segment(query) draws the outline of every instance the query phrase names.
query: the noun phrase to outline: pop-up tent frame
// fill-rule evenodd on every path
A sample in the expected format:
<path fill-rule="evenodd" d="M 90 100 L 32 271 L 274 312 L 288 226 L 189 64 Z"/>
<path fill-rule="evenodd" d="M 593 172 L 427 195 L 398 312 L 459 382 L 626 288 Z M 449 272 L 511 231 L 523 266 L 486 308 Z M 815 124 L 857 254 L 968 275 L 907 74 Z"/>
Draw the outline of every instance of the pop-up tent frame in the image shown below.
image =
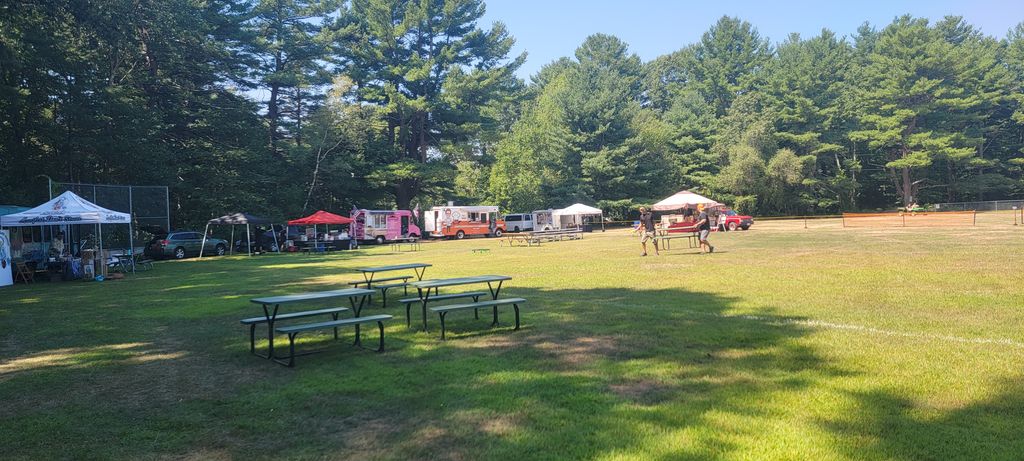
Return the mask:
<path fill-rule="evenodd" d="M 579 203 L 577 203 L 566 208 L 554 210 L 552 212 L 552 218 L 559 220 L 559 227 L 562 227 L 561 218 L 564 216 L 572 216 L 575 224 L 582 226 L 584 223 L 584 217 L 589 216 L 598 216 L 600 219 L 603 232 L 604 228 L 603 210 Z"/>
<path fill-rule="evenodd" d="M 70 191 L 67 191 L 43 204 L 29 210 L 0 217 L 0 228 L 7 227 L 20 227 L 82 225 L 95 224 L 98 228 L 99 249 L 101 259 L 103 254 L 102 224 L 127 224 L 129 228 L 129 252 L 134 259 L 135 253 L 132 219 L 130 214 L 106 209 L 90 202 Z M 135 265 L 132 263 L 132 272 L 135 273 Z M 103 264 L 108 264 L 104 259 Z"/>
<path fill-rule="evenodd" d="M 209 220 L 203 235 L 203 240 L 200 253 L 200 257 L 202 257 L 210 225 L 231 225 L 231 238 L 230 247 L 233 252 L 234 244 L 234 229 L 235 225 L 246 225 L 247 249 L 248 256 L 252 256 L 251 247 L 251 236 L 250 225 L 254 225 L 273 224 L 271 220 L 244 213 L 236 213 Z M 272 230 L 277 251 L 280 254 L 280 246 L 277 239 L 277 232 Z"/>
<path fill-rule="evenodd" d="M 353 219 L 321 210 L 318 211 L 308 216 L 288 221 L 288 225 L 314 225 L 314 244 L 318 243 L 316 236 L 316 226 L 321 224 L 327 226 L 332 224 L 337 225 L 341 225 L 352 224 Z"/>

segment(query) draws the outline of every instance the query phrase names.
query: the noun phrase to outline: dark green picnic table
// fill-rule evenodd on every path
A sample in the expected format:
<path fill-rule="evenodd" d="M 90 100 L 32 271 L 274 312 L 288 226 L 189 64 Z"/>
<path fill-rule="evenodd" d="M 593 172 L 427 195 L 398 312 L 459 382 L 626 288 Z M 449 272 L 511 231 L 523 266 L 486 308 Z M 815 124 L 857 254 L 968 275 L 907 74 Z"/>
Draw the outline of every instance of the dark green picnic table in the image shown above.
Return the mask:
<path fill-rule="evenodd" d="M 411 283 L 410 286 L 416 288 L 421 301 L 423 321 L 423 330 L 427 331 L 427 318 L 426 311 L 431 291 L 437 292 L 439 288 L 457 286 L 486 283 L 493 300 L 497 299 L 504 281 L 513 279 L 509 276 L 499 275 L 483 275 L 479 276 L 461 277 L 454 278 L 419 281 Z M 497 286 L 493 286 L 496 282 Z"/>
<path fill-rule="evenodd" d="M 324 301 L 341 298 L 347 298 L 356 317 L 360 316 L 361 309 L 365 303 L 367 296 L 374 293 L 372 289 L 352 288 L 345 289 L 294 294 L 256 298 L 249 300 L 253 303 L 261 305 L 268 324 L 268 354 L 263 358 L 274 359 L 273 349 L 274 345 L 274 323 L 281 306 L 285 305 L 318 301 Z M 360 298 L 357 305 L 356 298 Z M 358 324 L 356 328 L 358 338 Z"/>
<path fill-rule="evenodd" d="M 411 263 L 405 264 L 360 268 L 355 269 L 363 273 L 367 288 L 372 288 L 373 279 L 376 274 L 382 272 L 389 272 L 407 270 L 412 269 L 415 273 L 418 280 L 422 280 L 424 274 L 427 267 L 431 267 L 431 264 L 421 263 Z"/>

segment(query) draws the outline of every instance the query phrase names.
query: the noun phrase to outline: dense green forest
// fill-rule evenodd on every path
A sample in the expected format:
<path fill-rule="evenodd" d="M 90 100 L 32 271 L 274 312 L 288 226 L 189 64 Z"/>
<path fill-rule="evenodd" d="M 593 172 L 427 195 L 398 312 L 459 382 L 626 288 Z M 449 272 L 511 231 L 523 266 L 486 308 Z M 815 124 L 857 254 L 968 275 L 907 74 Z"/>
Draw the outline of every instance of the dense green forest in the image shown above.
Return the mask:
<path fill-rule="evenodd" d="M 934 22 L 905 15 L 882 27 L 866 24 L 845 39 L 825 29 L 816 37 L 793 36 L 772 44 L 741 18 L 723 17 L 694 44 L 678 43 L 679 50 L 645 63 L 614 35 L 592 34 L 571 55 L 548 64 L 526 82 L 515 76 L 527 55 L 511 56 L 514 36 L 502 23 L 481 24 L 485 6 L 481 0 L 39 0 L 0 4 L 0 203 L 33 205 L 46 198 L 45 176 L 57 181 L 170 186 L 174 222 L 187 225 L 230 211 L 241 210 L 288 218 L 320 208 L 343 212 L 353 207 L 427 207 L 448 201 L 500 204 L 505 211 L 525 211 L 581 201 L 598 204 L 613 214 L 688 188 L 756 214 L 806 214 L 895 207 L 911 200 L 923 203 L 1024 197 L 1024 96 L 1024 23 L 1000 38 L 985 35 L 956 16 Z"/>

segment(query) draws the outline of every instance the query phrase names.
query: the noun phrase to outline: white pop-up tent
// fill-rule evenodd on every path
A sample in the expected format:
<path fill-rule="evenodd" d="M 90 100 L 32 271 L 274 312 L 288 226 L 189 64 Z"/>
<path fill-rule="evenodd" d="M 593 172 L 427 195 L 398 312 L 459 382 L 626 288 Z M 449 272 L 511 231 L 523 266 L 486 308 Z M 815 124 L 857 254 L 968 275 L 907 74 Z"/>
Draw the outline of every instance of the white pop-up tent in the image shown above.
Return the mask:
<path fill-rule="evenodd" d="M 560 228 L 577 227 L 581 227 L 586 222 L 587 218 L 597 217 L 602 223 L 602 230 L 604 225 L 603 214 L 603 210 L 579 203 L 577 203 L 568 207 L 552 211 L 552 216 L 554 221 Z"/>
<path fill-rule="evenodd" d="M 0 227 L 19 227 L 63 225 L 97 225 L 100 248 L 102 256 L 102 224 L 123 224 L 129 226 L 130 254 L 135 252 L 131 214 L 119 212 L 104 208 L 90 202 L 70 191 L 67 191 L 45 203 L 29 210 L 0 217 Z M 132 267 L 134 273 L 134 263 Z"/>
<path fill-rule="evenodd" d="M 723 205 L 720 203 L 689 191 L 681 191 L 656 203 L 652 207 L 654 211 L 674 211 L 686 208 L 695 208 L 699 205 L 703 205 L 706 207 L 718 207 Z"/>

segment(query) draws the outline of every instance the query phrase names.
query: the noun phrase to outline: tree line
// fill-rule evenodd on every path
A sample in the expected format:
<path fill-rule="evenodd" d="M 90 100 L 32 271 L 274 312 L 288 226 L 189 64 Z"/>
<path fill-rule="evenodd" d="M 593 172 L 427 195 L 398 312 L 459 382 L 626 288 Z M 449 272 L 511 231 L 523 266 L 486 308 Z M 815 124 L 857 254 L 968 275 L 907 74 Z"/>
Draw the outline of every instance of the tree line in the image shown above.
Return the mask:
<path fill-rule="evenodd" d="M 188 226 L 233 210 L 290 218 L 320 208 L 343 211 L 353 207 L 427 207 L 447 201 L 496 204 L 510 212 L 562 206 L 578 201 L 595 203 L 616 216 L 682 189 L 691 189 L 753 214 L 802 214 L 892 208 L 903 204 L 1021 198 L 1024 160 L 1024 23 L 1000 38 L 988 36 L 956 16 L 934 22 L 905 15 L 880 28 L 865 24 L 849 38 L 826 30 L 809 39 L 794 34 L 774 45 L 740 18 L 723 17 L 696 42 L 645 63 L 618 37 L 598 33 L 587 38 L 572 55 L 550 62 L 526 82 L 515 75 L 527 55 L 511 56 L 514 39 L 503 23 L 480 24 L 486 8 L 482 0 L 38 0 L 0 6 L 0 202 L 35 204 L 46 196 L 44 176 L 58 181 L 170 186 L 174 222 Z"/>

